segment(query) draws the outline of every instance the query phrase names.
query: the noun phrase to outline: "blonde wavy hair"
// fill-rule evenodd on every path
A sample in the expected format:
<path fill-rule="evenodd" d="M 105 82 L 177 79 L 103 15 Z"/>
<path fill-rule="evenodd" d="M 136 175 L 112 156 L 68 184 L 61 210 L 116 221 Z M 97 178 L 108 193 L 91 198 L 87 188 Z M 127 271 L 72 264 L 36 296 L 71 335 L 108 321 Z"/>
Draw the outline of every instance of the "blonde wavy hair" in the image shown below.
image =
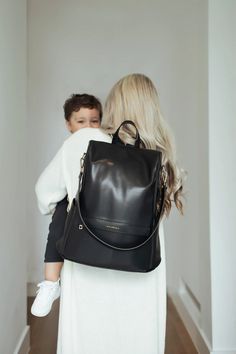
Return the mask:
<path fill-rule="evenodd" d="M 101 129 L 108 134 L 113 134 L 124 120 L 132 120 L 135 124 L 139 132 L 142 143 L 141 148 L 157 150 L 162 151 L 162 162 L 165 166 L 168 174 L 167 183 L 167 190 L 163 213 L 168 217 L 172 206 L 172 200 L 180 212 L 183 216 L 183 204 L 181 200 L 183 196 L 183 174 L 185 171 L 177 167 L 176 158 L 176 151 L 174 137 L 167 123 L 163 118 L 160 109 L 159 99 L 157 91 L 151 80 L 146 76 L 142 74 L 131 74 L 124 77 L 115 84 L 111 90 L 105 102 L 103 118 L 101 124 Z M 133 143 L 136 135 L 135 128 L 131 125 L 124 125 L 120 130 L 119 137 L 126 143 Z"/>

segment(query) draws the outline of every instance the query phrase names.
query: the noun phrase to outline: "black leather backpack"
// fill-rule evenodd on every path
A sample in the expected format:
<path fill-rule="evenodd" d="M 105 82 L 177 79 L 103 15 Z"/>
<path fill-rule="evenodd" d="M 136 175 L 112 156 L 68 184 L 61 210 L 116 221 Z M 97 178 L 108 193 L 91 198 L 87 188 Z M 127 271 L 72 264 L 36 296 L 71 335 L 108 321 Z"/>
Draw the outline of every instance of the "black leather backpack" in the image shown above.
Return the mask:
<path fill-rule="evenodd" d="M 68 213 L 63 236 L 57 243 L 57 249 L 63 258 L 86 265 L 135 272 L 147 272 L 156 268 L 161 263 L 161 254 L 159 238 L 159 224 L 162 217 L 165 197 L 167 173 L 161 162 L 162 152 L 153 150 L 140 148 L 141 140 L 137 129 L 133 121 L 127 120 L 122 123 L 113 136 L 112 143 L 90 140 L 88 146 L 87 151 L 81 159 L 81 171 L 79 177 L 79 186 L 77 194 Z M 119 137 L 119 130 L 123 124 L 132 124 L 136 129 L 135 145 L 124 144 Z"/>

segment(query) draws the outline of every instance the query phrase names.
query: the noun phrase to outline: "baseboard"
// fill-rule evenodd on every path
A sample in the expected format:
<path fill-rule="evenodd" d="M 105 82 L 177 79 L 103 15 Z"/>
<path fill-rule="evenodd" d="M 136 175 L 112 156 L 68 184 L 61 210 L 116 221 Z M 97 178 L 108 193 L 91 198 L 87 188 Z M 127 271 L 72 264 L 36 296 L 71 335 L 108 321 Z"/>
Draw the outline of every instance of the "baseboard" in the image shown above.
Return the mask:
<path fill-rule="evenodd" d="M 37 284 L 35 283 L 27 283 L 27 297 L 35 297 L 36 295 L 36 291 L 38 288 L 37 289 Z"/>
<path fill-rule="evenodd" d="M 168 294 L 173 302 L 179 315 L 184 323 L 185 327 L 188 332 L 195 347 L 199 354 L 213 354 L 213 352 L 211 352 L 210 346 L 207 339 L 204 334 L 198 326 L 191 315 L 186 306 L 184 296 L 187 296 L 187 294 L 172 292 L 169 288 L 168 290 Z M 217 353 L 220 354 L 224 354 L 222 353 Z M 214 354 L 216 354 L 215 351 Z"/>
<path fill-rule="evenodd" d="M 223 350 L 224 351 L 220 350 L 215 350 L 210 352 L 212 353 L 210 354 L 236 354 L 236 350 L 225 350 L 227 351 Z"/>
<path fill-rule="evenodd" d="M 30 350 L 30 326 L 27 325 L 24 329 L 21 335 L 15 350 L 13 354 L 28 354 Z"/>

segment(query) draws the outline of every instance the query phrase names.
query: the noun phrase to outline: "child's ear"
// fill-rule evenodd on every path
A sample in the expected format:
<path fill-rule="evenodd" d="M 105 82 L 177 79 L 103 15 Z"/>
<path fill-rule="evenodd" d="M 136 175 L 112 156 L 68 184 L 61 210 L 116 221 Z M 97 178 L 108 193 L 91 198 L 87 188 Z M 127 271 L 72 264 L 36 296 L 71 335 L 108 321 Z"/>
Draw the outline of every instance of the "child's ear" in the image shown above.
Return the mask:
<path fill-rule="evenodd" d="M 69 132 L 71 132 L 71 128 L 70 121 L 66 120 L 65 119 L 65 123 L 67 128 Z"/>

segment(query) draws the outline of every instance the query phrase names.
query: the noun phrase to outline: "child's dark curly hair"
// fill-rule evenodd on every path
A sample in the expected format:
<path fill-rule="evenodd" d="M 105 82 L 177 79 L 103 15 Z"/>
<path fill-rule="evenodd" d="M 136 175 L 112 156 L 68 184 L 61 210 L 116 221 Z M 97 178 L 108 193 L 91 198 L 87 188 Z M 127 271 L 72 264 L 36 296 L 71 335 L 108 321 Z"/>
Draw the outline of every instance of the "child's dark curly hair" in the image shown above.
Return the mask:
<path fill-rule="evenodd" d="M 82 108 L 97 109 L 99 113 L 100 121 L 102 120 L 102 116 L 103 112 L 102 111 L 102 107 L 101 103 L 98 98 L 92 95 L 86 94 L 72 94 L 65 102 L 63 107 L 64 109 L 64 116 L 67 121 L 69 121 L 71 116 L 72 112 L 76 112 L 80 110 Z"/>

